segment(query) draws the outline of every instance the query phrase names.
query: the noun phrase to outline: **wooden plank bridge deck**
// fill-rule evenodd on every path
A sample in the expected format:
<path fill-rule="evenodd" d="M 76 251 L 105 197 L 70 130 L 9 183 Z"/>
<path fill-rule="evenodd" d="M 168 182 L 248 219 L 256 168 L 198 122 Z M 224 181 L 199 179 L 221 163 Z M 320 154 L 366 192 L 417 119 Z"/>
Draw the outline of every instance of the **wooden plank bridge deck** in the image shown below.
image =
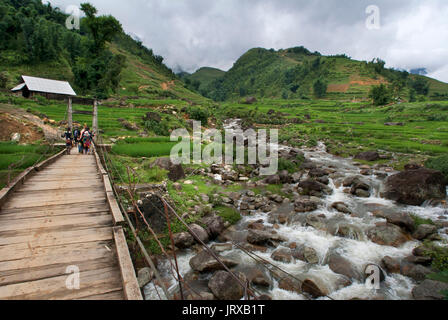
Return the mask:
<path fill-rule="evenodd" d="M 13 192 L 0 208 L 0 299 L 36 300 L 97 299 L 104 300 L 141 299 L 141 294 L 137 282 L 122 228 L 116 224 L 121 212 L 117 213 L 117 207 L 107 175 L 98 164 L 98 156 L 78 155 L 76 151 L 74 155 L 62 156 L 42 170 L 27 178 L 23 185 Z M 67 287 L 68 277 L 73 274 L 74 267 L 79 269 L 79 289 Z"/>

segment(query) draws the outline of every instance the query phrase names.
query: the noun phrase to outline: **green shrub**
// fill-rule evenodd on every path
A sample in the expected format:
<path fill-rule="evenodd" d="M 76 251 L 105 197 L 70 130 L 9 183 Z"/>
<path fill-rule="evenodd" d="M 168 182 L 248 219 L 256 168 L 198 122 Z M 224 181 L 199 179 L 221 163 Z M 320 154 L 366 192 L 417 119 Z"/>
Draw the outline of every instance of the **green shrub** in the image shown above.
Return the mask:
<path fill-rule="evenodd" d="M 189 115 L 190 119 L 194 120 L 201 121 L 202 124 L 205 125 L 208 123 L 209 114 L 207 110 L 199 107 L 192 107 L 187 110 L 187 114 Z"/>
<path fill-rule="evenodd" d="M 372 99 L 374 104 L 377 105 L 384 105 L 388 104 L 391 100 L 392 96 L 391 90 L 388 88 L 383 84 L 380 84 L 382 85 L 372 87 L 369 92 L 369 98 L 371 98 Z"/>
<path fill-rule="evenodd" d="M 145 128 L 153 132 L 157 135 L 164 136 L 168 136 L 169 134 L 169 130 L 168 126 L 165 121 L 161 121 L 159 122 L 155 120 L 149 120 L 145 122 Z"/>
<path fill-rule="evenodd" d="M 226 222 L 228 222 L 233 225 L 240 221 L 242 218 L 239 212 L 232 208 L 223 206 L 221 207 L 216 208 L 217 214 L 223 218 Z"/>
<path fill-rule="evenodd" d="M 430 219 L 425 219 L 420 217 L 416 215 L 411 215 L 412 220 L 413 219 L 416 226 L 417 227 L 421 225 L 427 224 L 430 225 L 434 225 L 434 222 Z"/>
<path fill-rule="evenodd" d="M 432 169 L 440 171 L 448 180 L 448 155 L 444 155 L 439 157 L 429 159 L 425 164 L 426 167 Z"/>
<path fill-rule="evenodd" d="M 297 170 L 299 165 L 289 160 L 287 160 L 283 158 L 279 158 L 278 161 L 278 170 L 281 171 L 285 170 L 289 172 L 290 173 L 295 173 Z"/>

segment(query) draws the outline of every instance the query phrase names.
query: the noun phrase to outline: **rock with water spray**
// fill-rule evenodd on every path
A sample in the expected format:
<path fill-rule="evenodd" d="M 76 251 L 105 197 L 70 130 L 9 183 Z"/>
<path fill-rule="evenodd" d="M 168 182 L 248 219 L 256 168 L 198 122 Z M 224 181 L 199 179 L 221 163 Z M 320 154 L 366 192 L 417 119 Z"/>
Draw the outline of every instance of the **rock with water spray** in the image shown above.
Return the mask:
<path fill-rule="evenodd" d="M 354 279 L 360 281 L 362 278 L 361 274 L 359 273 L 349 260 L 343 257 L 339 254 L 335 252 L 332 252 L 327 256 L 326 261 L 332 271 L 338 274 L 343 275 L 350 279 Z"/>
<path fill-rule="evenodd" d="M 276 250 L 272 253 L 271 258 L 276 261 L 286 263 L 291 263 L 293 260 L 291 253 L 291 250 L 286 248 L 281 248 Z"/>
<path fill-rule="evenodd" d="M 415 300 L 444 300 L 446 296 L 442 293 L 448 290 L 448 283 L 430 280 L 424 280 L 421 284 L 415 287 L 412 291 L 412 295 Z"/>
<path fill-rule="evenodd" d="M 398 247 L 410 240 L 410 236 L 403 232 L 401 228 L 391 224 L 387 223 L 385 224 L 381 224 L 374 227 L 368 230 L 367 234 L 369 239 L 373 242 L 382 245 L 389 246 Z"/>
<path fill-rule="evenodd" d="M 426 239 L 437 232 L 437 228 L 435 225 L 423 224 L 418 226 L 417 230 L 413 233 L 413 237 L 418 240 L 422 240 Z"/>
<path fill-rule="evenodd" d="M 237 281 L 229 272 L 223 271 L 218 271 L 213 275 L 208 283 L 208 286 L 215 296 L 217 298 L 220 300 L 239 300 L 243 297 L 244 293 L 244 289 L 240 283 L 246 284 L 246 278 L 243 273 L 238 272 L 234 275 L 241 281 Z"/>
<path fill-rule="evenodd" d="M 173 237 L 175 246 L 180 249 L 184 249 L 189 248 L 194 245 L 195 241 L 193 237 L 190 233 L 186 232 L 182 232 L 182 233 L 175 234 Z"/>
<path fill-rule="evenodd" d="M 225 270 L 224 266 L 215 259 L 211 254 L 204 250 L 198 254 L 192 258 L 191 258 L 189 263 L 191 268 L 195 271 L 203 273 L 212 271 L 221 270 Z M 231 268 L 238 265 L 238 261 L 232 260 L 234 259 L 225 258 L 217 254 L 216 254 L 223 264 L 229 268 Z"/>
<path fill-rule="evenodd" d="M 422 205 L 425 201 L 435 199 L 446 200 L 446 190 L 447 182 L 444 176 L 441 172 L 424 168 L 411 168 L 411 170 L 407 170 L 399 173 L 388 178 L 385 183 L 385 190 L 382 196 L 390 200 L 393 200 L 403 204 L 418 206 Z"/>

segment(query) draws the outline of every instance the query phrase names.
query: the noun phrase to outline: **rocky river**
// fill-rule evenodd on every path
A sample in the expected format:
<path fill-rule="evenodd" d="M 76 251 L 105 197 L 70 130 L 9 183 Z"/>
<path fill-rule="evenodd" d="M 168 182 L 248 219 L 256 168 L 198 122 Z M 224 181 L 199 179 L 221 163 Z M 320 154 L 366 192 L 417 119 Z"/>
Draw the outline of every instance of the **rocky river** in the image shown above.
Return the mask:
<path fill-rule="evenodd" d="M 445 200 L 423 201 L 421 192 L 413 197 L 411 201 L 400 199 L 400 192 L 387 185 L 387 181 L 399 173 L 386 165 L 369 166 L 358 163 L 353 159 L 340 158 L 327 153 L 323 142 L 316 147 L 298 150 L 283 146 L 279 147 L 281 157 L 302 152 L 306 160 L 300 171 L 291 175 L 284 172 L 256 183 L 248 182 L 237 175 L 232 182 L 227 173 L 228 168 L 215 166 L 203 173 L 214 178 L 216 183 L 244 183 L 244 190 L 223 195 L 222 200 L 225 204 L 237 208 L 244 218 L 236 225 L 230 227 L 210 218 L 207 230 L 204 240 L 211 240 L 208 244 L 236 274 L 247 280 L 258 294 L 267 299 L 281 300 L 330 299 L 340 300 L 359 299 L 383 299 L 390 300 L 426 298 L 434 294 L 432 287 L 439 285 L 444 289 L 443 283 L 425 281 L 427 275 L 433 272 L 430 259 L 419 253 L 422 241 L 428 239 L 441 246 L 448 246 L 448 207 Z M 230 281 L 228 277 L 206 252 L 202 252 L 184 233 L 176 242 L 192 242 L 177 253 L 180 272 L 197 294 L 187 293 L 187 297 L 198 299 L 197 292 L 204 299 L 242 299 L 241 288 L 224 285 Z M 158 268 L 166 280 L 170 293 L 178 292 L 178 285 L 169 272 L 169 263 L 163 259 L 158 259 Z M 380 272 L 381 284 L 379 289 L 373 289 L 365 284 L 367 266 L 376 266 Z M 268 192 L 257 194 L 251 188 L 276 183 L 283 184 L 281 195 Z M 162 290 L 155 291 L 155 282 L 145 286 L 146 299 L 158 300 Z M 425 169 L 411 166 L 406 176 L 430 174 Z M 416 225 L 412 216 L 433 220 L 433 224 Z M 429 192 L 440 192 L 430 183 Z M 258 259 L 248 255 L 245 250 L 255 253 Z M 269 263 L 260 263 L 261 258 Z"/>

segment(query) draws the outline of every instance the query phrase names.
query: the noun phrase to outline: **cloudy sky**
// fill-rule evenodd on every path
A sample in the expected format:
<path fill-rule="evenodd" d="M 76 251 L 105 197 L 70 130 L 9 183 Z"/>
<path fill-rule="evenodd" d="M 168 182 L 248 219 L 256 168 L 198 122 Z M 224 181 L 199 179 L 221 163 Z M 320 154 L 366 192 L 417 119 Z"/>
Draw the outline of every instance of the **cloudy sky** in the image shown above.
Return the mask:
<path fill-rule="evenodd" d="M 147 47 L 152 48 L 156 54 L 162 55 L 169 66 L 177 70 L 179 68 L 191 72 L 203 66 L 210 66 L 228 70 L 239 57 L 250 48 L 259 47 L 279 49 L 302 45 L 313 51 L 318 51 L 324 54 L 336 54 L 345 53 L 355 59 L 368 61 L 378 56 L 387 62 L 387 66 L 404 69 L 427 68 L 429 75 L 448 83 L 448 1 L 444 0 L 182 0 L 90 0 L 99 10 L 99 14 L 111 14 L 119 19 L 127 33 L 137 35 Z M 86 1 L 74 0 L 49 0 L 53 4 L 59 6 L 63 11 L 70 5 L 77 5 Z M 366 12 L 368 5 L 375 5 L 379 10 L 379 16 L 372 11 Z M 380 27 L 372 29 L 372 25 Z"/>

